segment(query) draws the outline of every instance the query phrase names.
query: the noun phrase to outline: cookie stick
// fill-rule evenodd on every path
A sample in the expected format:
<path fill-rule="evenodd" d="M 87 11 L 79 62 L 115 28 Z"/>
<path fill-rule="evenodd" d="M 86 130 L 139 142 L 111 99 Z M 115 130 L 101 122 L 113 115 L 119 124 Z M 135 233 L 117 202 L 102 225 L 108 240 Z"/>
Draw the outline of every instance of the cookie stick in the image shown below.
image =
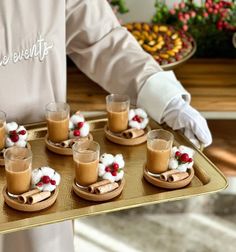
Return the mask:
<path fill-rule="evenodd" d="M 119 187 L 118 183 L 114 182 L 109 184 L 108 184 L 101 186 L 100 186 L 96 188 L 95 189 L 95 193 L 98 194 L 104 194 L 108 192 L 112 191 Z"/>
<path fill-rule="evenodd" d="M 107 185 L 105 184 L 110 184 L 111 183 L 110 180 L 106 179 L 101 181 L 100 181 L 90 185 L 88 188 L 88 190 L 90 193 L 94 193 L 96 188 L 100 186 Z"/>
<path fill-rule="evenodd" d="M 189 175 L 189 173 L 187 172 L 181 172 L 173 174 L 168 177 L 168 182 L 176 182 L 184 179 L 188 177 Z"/>
<path fill-rule="evenodd" d="M 169 170 L 165 172 L 164 171 L 161 175 L 160 173 L 160 180 L 165 181 L 167 181 L 169 176 L 173 174 L 179 173 L 181 171 L 177 170 Z"/>
<path fill-rule="evenodd" d="M 37 188 L 35 188 L 18 196 L 18 200 L 20 203 L 24 203 L 24 204 L 26 203 L 29 196 L 39 193 L 41 191 Z"/>
<path fill-rule="evenodd" d="M 144 135 L 145 131 L 144 133 L 144 130 L 140 129 L 135 129 L 134 128 L 126 130 L 121 133 L 123 137 L 128 139 L 140 137 L 140 136 Z"/>
<path fill-rule="evenodd" d="M 49 191 L 44 191 L 30 196 L 29 195 L 28 200 L 27 202 L 32 205 L 33 204 L 34 204 L 43 200 L 50 197 L 51 196 L 51 192 Z"/>

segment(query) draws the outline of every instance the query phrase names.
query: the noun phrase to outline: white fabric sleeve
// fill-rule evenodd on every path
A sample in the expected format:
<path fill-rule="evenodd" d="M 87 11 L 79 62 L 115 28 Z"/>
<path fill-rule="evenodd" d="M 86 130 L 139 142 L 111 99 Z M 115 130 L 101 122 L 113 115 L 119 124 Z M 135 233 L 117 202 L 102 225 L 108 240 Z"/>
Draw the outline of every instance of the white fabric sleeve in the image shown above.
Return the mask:
<path fill-rule="evenodd" d="M 137 104 L 140 108 L 141 107 L 146 110 L 151 117 L 159 123 L 162 123 L 163 114 L 168 105 L 173 99 L 179 97 L 181 100 L 182 98 L 188 103 L 190 103 L 191 97 L 189 93 L 185 90 L 181 84 L 176 78 L 173 71 L 167 71 L 165 72 L 159 72 L 155 74 L 148 78 L 138 95 Z"/>
<path fill-rule="evenodd" d="M 148 78 L 154 74 L 162 70 L 153 57 L 145 52 L 136 40 L 125 28 L 121 27 L 110 6 L 106 0 L 67 0 L 66 20 L 67 50 L 69 57 L 73 60 L 80 70 L 110 93 L 126 94 L 130 96 L 132 104 L 136 105 L 137 99 L 137 95 Z"/>

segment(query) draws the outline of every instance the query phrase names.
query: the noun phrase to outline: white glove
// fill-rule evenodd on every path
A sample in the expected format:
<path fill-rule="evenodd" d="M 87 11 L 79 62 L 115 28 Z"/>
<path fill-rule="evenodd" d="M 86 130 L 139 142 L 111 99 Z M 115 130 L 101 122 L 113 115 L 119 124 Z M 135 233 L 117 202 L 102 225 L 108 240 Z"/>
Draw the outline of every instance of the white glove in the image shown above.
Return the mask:
<path fill-rule="evenodd" d="M 176 78 L 172 71 L 167 71 L 165 72 L 159 72 L 151 76 L 146 82 L 143 86 L 138 95 L 137 104 L 140 107 L 145 109 L 151 117 L 159 123 L 166 122 L 169 126 L 175 130 L 180 129 L 184 132 L 185 136 L 196 145 L 199 146 L 198 140 L 206 146 L 210 145 L 212 141 L 212 138 L 205 119 L 193 108 L 189 105 L 191 97 L 189 93 L 185 90 L 181 84 Z"/>
<path fill-rule="evenodd" d="M 206 120 L 202 117 L 200 113 L 192 107 L 180 97 L 176 97 L 169 103 L 163 114 L 163 122 L 164 122 L 173 129 L 176 130 L 181 129 L 187 138 L 197 146 L 199 147 L 200 145 L 198 141 L 206 146 L 210 145 L 212 142 L 212 137 L 207 124 Z"/>

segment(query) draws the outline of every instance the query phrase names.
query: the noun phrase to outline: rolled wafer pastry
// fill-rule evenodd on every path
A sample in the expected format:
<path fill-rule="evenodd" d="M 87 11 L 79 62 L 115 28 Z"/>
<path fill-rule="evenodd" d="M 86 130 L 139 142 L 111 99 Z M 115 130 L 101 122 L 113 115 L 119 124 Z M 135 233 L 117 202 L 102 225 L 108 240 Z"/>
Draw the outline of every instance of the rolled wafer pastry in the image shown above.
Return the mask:
<path fill-rule="evenodd" d="M 46 191 L 42 192 L 32 195 L 28 197 L 28 201 L 27 202 L 32 205 L 33 204 L 34 204 L 43 200 L 50 197 L 51 196 L 51 192 L 49 191 Z"/>
<path fill-rule="evenodd" d="M 188 177 L 189 175 L 189 173 L 187 172 L 181 172 L 173 174 L 168 177 L 168 182 L 176 182 L 184 179 Z"/>
<path fill-rule="evenodd" d="M 28 197 L 38 193 L 41 191 L 37 188 L 34 189 L 29 191 L 22 194 L 18 196 L 18 201 L 21 203 L 25 203 L 23 204 L 27 203 L 27 201 Z"/>
<path fill-rule="evenodd" d="M 165 172 L 164 171 L 161 175 L 160 173 L 160 178 L 159 176 L 160 180 L 165 181 L 167 181 L 169 176 L 173 174 L 179 173 L 179 171 L 177 170 L 169 170 Z"/>
<path fill-rule="evenodd" d="M 100 186 L 107 185 L 105 184 L 110 184 L 111 183 L 110 180 L 106 179 L 101 181 L 100 181 L 90 185 L 88 188 L 88 190 L 90 193 L 94 193 L 96 188 Z"/>
<path fill-rule="evenodd" d="M 137 129 L 134 128 L 126 130 L 121 133 L 122 137 L 129 139 L 134 138 L 140 137 L 141 136 L 145 134 L 143 133 L 145 133 L 143 129 Z"/>
<path fill-rule="evenodd" d="M 72 147 L 72 146 L 75 142 L 75 140 L 71 139 L 67 140 L 66 140 L 62 142 L 59 144 L 61 147 L 68 148 Z"/>
<path fill-rule="evenodd" d="M 95 188 L 95 193 L 98 194 L 103 194 L 114 190 L 119 187 L 118 183 L 114 182 L 112 183 L 101 186 Z"/>

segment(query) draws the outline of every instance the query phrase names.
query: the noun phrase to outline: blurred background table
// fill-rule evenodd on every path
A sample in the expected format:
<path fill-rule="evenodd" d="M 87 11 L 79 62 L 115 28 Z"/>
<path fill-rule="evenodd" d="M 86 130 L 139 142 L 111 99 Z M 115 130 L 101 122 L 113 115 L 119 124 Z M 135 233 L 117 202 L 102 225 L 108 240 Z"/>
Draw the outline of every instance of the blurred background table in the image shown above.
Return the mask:
<path fill-rule="evenodd" d="M 223 60 L 209 59 L 192 59 L 174 70 L 178 78 L 184 86 L 192 95 L 192 105 L 197 109 L 203 112 L 232 112 L 236 110 L 236 60 L 228 59 Z M 104 99 L 107 93 L 100 87 L 83 74 L 73 65 L 69 64 L 68 71 L 68 100 L 74 111 L 78 107 L 82 110 L 86 111 L 97 110 L 104 110 L 105 106 Z"/>

